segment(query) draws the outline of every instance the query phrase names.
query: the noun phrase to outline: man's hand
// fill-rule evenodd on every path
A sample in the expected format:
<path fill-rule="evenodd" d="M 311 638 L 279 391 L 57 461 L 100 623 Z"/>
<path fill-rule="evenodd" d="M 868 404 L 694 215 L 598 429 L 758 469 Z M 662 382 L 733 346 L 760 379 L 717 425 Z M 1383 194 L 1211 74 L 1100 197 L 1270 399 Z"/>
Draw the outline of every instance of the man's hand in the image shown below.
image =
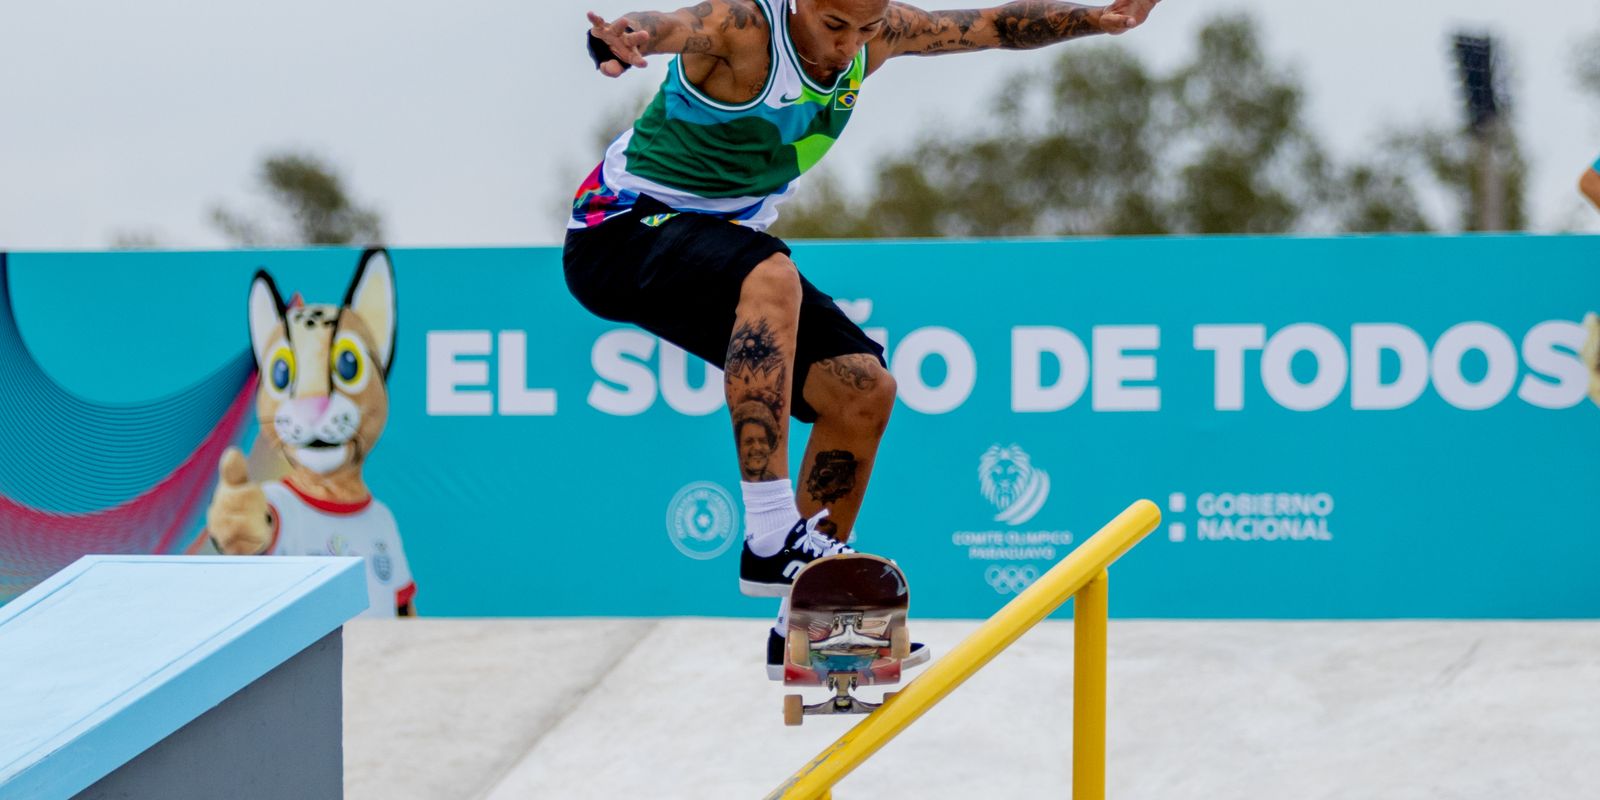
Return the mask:
<path fill-rule="evenodd" d="M 1108 34 L 1117 35 L 1137 27 L 1145 21 L 1159 0 L 1116 0 L 1101 10 L 1099 22 L 1102 31 Z"/>
<path fill-rule="evenodd" d="M 591 11 L 587 16 L 592 25 L 589 34 L 612 51 L 616 58 L 598 63 L 601 72 L 608 77 L 619 77 L 628 67 L 646 67 L 645 55 L 672 53 L 728 59 L 737 48 L 764 54 L 768 46 L 763 19 L 754 0 L 702 0 L 694 5 L 670 12 L 632 12 L 611 23 Z"/>
<path fill-rule="evenodd" d="M 614 22 L 609 23 L 596 13 L 590 11 L 587 16 L 592 25 L 590 34 L 608 46 L 620 60 L 609 60 L 600 65 L 600 72 L 609 77 L 619 77 L 625 70 L 625 66 L 642 68 L 648 66 L 643 56 L 645 46 L 650 40 L 650 33 L 644 30 L 628 31 L 628 20 L 620 18 Z"/>

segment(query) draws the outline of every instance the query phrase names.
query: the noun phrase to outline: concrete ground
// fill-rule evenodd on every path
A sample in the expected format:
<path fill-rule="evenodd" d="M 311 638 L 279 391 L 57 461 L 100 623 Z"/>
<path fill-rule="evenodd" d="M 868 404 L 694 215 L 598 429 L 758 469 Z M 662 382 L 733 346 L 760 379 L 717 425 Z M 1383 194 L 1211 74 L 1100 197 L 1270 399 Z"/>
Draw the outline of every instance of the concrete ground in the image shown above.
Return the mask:
<path fill-rule="evenodd" d="M 1185 798 L 1249 799 L 1600 798 L 1600 622 L 1203 622 L 1113 621 L 1110 633 L 1109 796 L 1118 800 Z M 764 680 L 764 623 L 756 620 L 438 620 L 354 621 L 346 627 L 345 759 L 348 799 L 672 798 L 699 800 L 762 798 L 852 724 L 853 718 L 811 719 L 797 730 L 781 724 L 782 687 Z M 838 785 L 837 798 L 1019 798 L 1070 797 L 1072 624 L 1051 620 L 1030 633 Z M 916 638 L 945 653 L 978 623 L 913 620 Z"/>

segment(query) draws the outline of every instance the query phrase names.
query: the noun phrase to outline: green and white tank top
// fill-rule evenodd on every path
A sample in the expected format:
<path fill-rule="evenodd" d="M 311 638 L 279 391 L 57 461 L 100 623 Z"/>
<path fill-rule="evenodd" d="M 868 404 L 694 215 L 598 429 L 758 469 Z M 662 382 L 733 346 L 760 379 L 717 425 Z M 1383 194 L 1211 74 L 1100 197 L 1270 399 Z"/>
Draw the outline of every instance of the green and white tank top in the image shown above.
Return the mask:
<path fill-rule="evenodd" d="M 766 16 L 770 33 L 771 58 L 767 81 L 760 95 L 748 103 L 733 105 L 711 99 L 686 79 L 682 56 L 674 57 L 660 90 L 635 124 L 610 145 L 602 162 L 578 189 L 569 229 L 584 229 L 631 210 L 639 195 L 646 194 L 676 210 L 714 215 L 761 230 L 777 219 L 777 207 L 791 193 L 793 181 L 820 160 L 842 133 L 857 102 L 866 67 L 865 46 L 832 86 L 820 85 L 804 72 L 789 32 L 786 4 L 781 0 L 754 0 Z"/>

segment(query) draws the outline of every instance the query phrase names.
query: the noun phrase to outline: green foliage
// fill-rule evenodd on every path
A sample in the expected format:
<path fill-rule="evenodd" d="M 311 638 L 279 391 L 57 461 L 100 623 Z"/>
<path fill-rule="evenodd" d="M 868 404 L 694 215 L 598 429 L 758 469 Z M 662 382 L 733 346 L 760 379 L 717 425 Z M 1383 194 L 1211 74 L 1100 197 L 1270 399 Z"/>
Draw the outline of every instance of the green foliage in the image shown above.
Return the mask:
<path fill-rule="evenodd" d="M 142 251 L 163 249 L 164 245 L 161 236 L 152 229 L 144 228 L 122 229 L 113 231 L 109 238 L 108 249 L 116 251 Z"/>
<path fill-rule="evenodd" d="M 1574 73 L 1581 87 L 1596 101 L 1600 101 L 1600 30 L 1596 30 L 1585 37 L 1579 42 L 1573 53 L 1573 61 Z"/>
<path fill-rule="evenodd" d="M 1125 48 L 1109 44 L 1065 46 L 1048 71 L 1018 74 L 992 105 L 992 130 L 923 135 L 904 155 L 891 156 L 880 165 L 866 198 L 854 200 L 828 175 L 808 180 L 801 197 L 786 207 L 776 233 L 797 238 L 971 236 L 1203 234 L 1262 234 L 1330 230 L 1353 232 L 1423 231 L 1432 228 L 1413 184 L 1422 177 L 1455 187 L 1455 149 L 1384 151 L 1370 162 L 1333 165 L 1305 117 L 1305 92 L 1293 71 L 1268 59 L 1253 21 L 1245 15 L 1219 17 L 1198 30 L 1192 59 L 1160 75 Z"/>
<path fill-rule="evenodd" d="M 1340 232 L 1419 232 L 1431 230 L 1432 226 L 1422 211 L 1419 200 L 1404 165 L 1377 161 L 1346 168 L 1336 183 L 1343 190 L 1341 194 L 1329 199 L 1328 210 Z"/>
<path fill-rule="evenodd" d="M 1528 166 L 1508 119 L 1480 136 L 1475 135 L 1464 127 L 1453 129 L 1427 127 L 1394 135 L 1389 144 L 1391 152 L 1410 165 L 1413 183 L 1431 186 L 1451 203 L 1455 219 L 1447 227 L 1458 230 L 1481 231 L 1493 228 L 1510 231 L 1527 229 L 1526 194 Z M 1498 225 L 1485 225 L 1481 209 L 1491 203 L 1500 209 Z M 1494 164 L 1499 177 L 1491 181 L 1484 164 Z"/>
<path fill-rule="evenodd" d="M 277 221 L 268 221 L 249 217 L 222 206 L 213 207 L 210 220 L 233 243 L 243 246 L 279 245 L 331 245 L 376 243 L 382 240 L 381 218 L 376 211 L 356 205 L 333 166 L 313 154 L 286 152 L 265 158 L 258 174 L 259 188 L 273 204 Z"/>

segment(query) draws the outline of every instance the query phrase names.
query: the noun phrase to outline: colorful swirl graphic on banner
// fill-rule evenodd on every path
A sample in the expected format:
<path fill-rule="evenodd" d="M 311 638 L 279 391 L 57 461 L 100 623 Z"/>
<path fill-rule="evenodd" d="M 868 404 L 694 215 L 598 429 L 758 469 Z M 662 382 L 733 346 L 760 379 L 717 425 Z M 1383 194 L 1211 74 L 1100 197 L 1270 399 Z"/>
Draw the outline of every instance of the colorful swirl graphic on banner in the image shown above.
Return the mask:
<path fill-rule="evenodd" d="M 194 530 L 208 500 L 222 451 L 239 436 L 251 406 L 257 378 L 252 356 L 246 351 L 196 384 L 169 397 L 145 403 L 111 404 L 87 401 L 60 387 L 43 371 L 26 347 L 14 315 L 6 256 L 0 252 L 0 397 L 0 604 L 10 600 L 82 555 L 171 553 L 183 545 L 182 538 Z"/>

